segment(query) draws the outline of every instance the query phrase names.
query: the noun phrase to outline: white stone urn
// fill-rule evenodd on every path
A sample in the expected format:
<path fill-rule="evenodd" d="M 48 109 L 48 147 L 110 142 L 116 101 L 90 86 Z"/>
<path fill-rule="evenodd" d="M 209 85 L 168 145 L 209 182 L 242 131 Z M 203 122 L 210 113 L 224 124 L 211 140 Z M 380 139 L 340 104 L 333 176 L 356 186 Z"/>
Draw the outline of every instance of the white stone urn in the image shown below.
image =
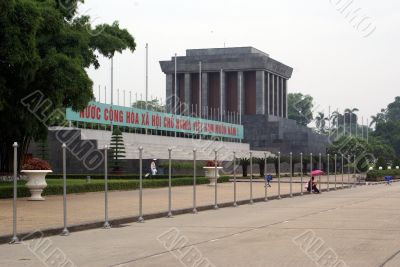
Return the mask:
<path fill-rule="evenodd" d="M 35 201 L 43 201 L 45 200 L 41 195 L 43 191 L 47 186 L 47 184 L 45 178 L 47 174 L 53 172 L 50 170 L 21 170 L 21 174 L 22 173 L 28 176 L 28 181 L 26 184 L 27 188 L 30 190 L 31 196 L 28 200 Z"/>
<path fill-rule="evenodd" d="M 223 169 L 223 167 L 216 167 L 218 168 L 212 167 L 203 167 L 204 170 L 205 168 L 205 175 L 209 180 L 210 181 L 209 186 L 215 186 L 216 182 L 215 176 L 217 179 L 220 177 L 219 172 L 219 170 Z M 216 171 L 216 177 L 215 175 L 215 170 Z"/>

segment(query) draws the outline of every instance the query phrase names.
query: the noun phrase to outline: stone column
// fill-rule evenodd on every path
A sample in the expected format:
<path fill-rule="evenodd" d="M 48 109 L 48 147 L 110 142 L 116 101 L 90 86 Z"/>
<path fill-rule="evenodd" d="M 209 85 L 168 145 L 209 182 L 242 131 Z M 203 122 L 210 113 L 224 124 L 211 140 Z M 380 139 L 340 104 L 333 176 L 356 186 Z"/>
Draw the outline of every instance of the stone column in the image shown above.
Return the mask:
<path fill-rule="evenodd" d="M 270 105 L 269 106 L 270 93 L 269 74 L 268 72 L 264 72 L 265 79 L 264 77 L 265 83 L 265 107 L 264 105 L 265 110 L 265 114 L 269 115 L 270 113 L 270 109 L 269 111 Z"/>
<path fill-rule="evenodd" d="M 275 75 L 273 74 L 271 74 L 270 77 L 272 80 L 272 89 L 271 87 L 272 93 L 272 115 L 276 115 L 275 112 L 276 101 L 275 100 Z"/>
<path fill-rule="evenodd" d="M 184 104 L 184 114 L 186 115 L 190 113 L 191 101 L 191 95 L 190 80 L 190 73 L 185 73 L 184 76 L 184 97 L 185 95 Z"/>
<path fill-rule="evenodd" d="M 275 90 L 276 96 L 276 104 L 275 102 L 276 108 L 276 113 L 275 115 L 279 117 L 280 115 L 280 77 L 276 75 L 275 76 L 276 82 L 275 86 L 276 92 Z"/>
<path fill-rule="evenodd" d="M 173 102 L 173 74 L 166 74 L 166 108 L 167 112 L 172 112 Z"/>
<path fill-rule="evenodd" d="M 225 73 L 222 69 L 220 72 L 220 107 L 221 113 L 220 117 L 223 118 L 224 114 L 225 111 L 226 113 L 226 94 L 225 77 Z"/>
<path fill-rule="evenodd" d="M 208 73 L 204 72 L 202 74 L 201 80 L 202 79 L 201 97 L 201 103 L 202 107 L 208 107 Z M 204 110 L 203 108 L 202 112 Z"/>
<path fill-rule="evenodd" d="M 285 91 L 284 89 L 285 95 L 285 108 L 286 106 L 285 114 L 285 118 L 288 118 L 288 81 L 289 80 L 285 79 L 285 84 L 284 82 L 285 87 Z"/>
<path fill-rule="evenodd" d="M 265 80 L 264 71 L 256 71 L 256 114 L 265 114 Z"/>
<path fill-rule="evenodd" d="M 238 73 L 238 84 L 237 82 L 238 88 L 237 92 L 238 94 L 238 102 L 237 100 L 238 106 L 238 111 L 239 115 L 243 115 L 244 113 L 244 102 L 245 104 L 244 98 L 245 94 L 244 93 L 244 82 L 243 73 L 244 72 L 240 71 Z"/>
<path fill-rule="evenodd" d="M 284 97 L 285 99 L 284 94 L 284 80 L 281 76 L 280 79 L 280 88 L 281 94 L 280 92 L 281 99 L 280 108 L 281 106 L 280 116 L 283 117 L 284 117 Z"/>

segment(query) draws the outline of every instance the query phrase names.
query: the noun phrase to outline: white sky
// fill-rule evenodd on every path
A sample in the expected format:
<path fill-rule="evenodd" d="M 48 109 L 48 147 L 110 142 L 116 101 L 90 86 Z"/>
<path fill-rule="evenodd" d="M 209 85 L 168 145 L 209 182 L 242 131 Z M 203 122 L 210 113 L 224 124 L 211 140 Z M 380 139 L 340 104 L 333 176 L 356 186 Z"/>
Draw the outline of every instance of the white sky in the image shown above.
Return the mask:
<path fill-rule="evenodd" d="M 393 100 L 399 94 L 400 82 L 398 74 L 400 69 L 400 0 L 363 0 L 313 0 L 301 1 L 289 0 L 245 1 L 231 0 L 227 1 L 209 0 L 196 1 L 192 0 L 116 0 L 110 1 L 87 0 L 80 8 L 81 14 L 90 14 L 94 24 L 111 23 L 116 20 L 135 37 L 137 48 L 134 53 L 127 52 L 114 56 L 114 89 L 120 88 L 120 104 L 123 104 L 122 90 L 126 90 L 126 104 L 128 104 L 129 90 L 139 95 L 145 93 L 145 42 L 149 43 L 149 95 L 165 98 L 165 77 L 161 71 L 158 61 L 169 59 L 176 53 L 183 56 L 188 48 L 207 48 L 229 46 L 252 46 L 269 54 L 273 58 L 294 68 L 293 76 L 289 82 L 289 91 L 313 95 L 317 111 L 324 111 L 328 114 L 328 106 L 342 110 L 348 107 L 358 107 L 360 111 L 359 115 L 365 118 L 375 114 Z M 110 63 L 108 59 L 100 59 L 101 68 L 97 70 L 90 69 L 89 74 L 95 85 L 95 95 L 98 96 L 98 86 L 102 85 L 101 100 L 104 100 L 104 86 L 110 87 Z M 349 1 L 352 5 L 346 10 L 357 10 L 360 15 L 355 21 L 361 21 L 362 15 L 370 17 L 361 25 L 366 28 L 371 21 L 373 25 L 365 32 L 355 29 L 350 22 L 336 9 Z M 363 37 L 373 27 L 377 28 L 368 38 Z"/>

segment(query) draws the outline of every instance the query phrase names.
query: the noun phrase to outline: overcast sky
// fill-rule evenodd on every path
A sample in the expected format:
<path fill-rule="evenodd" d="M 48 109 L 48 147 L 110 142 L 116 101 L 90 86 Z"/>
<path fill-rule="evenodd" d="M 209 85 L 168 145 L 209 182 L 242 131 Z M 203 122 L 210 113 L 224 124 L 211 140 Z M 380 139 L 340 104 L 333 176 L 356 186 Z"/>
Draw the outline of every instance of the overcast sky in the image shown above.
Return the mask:
<path fill-rule="evenodd" d="M 273 58 L 294 68 L 293 76 L 289 82 L 289 91 L 313 95 L 317 111 L 328 111 L 329 104 L 333 110 L 356 107 L 360 109 L 360 116 L 366 117 L 375 114 L 393 100 L 399 94 L 400 84 L 399 76 L 400 64 L 400 1 L 396 0 L 316 0 L 300 1 L 290 0 L 245 1 L 231 0 L 227 1 L 209 0 L 196 1 L 192 0 L 116 0 L 110 1 L 87 0 L 80 8 L 81 15 L 86 14 L 91 15 L 93 24 L 110 23 L 116 20 L 135 37 L 137 48 L 134 53 L 126 52 L 115 56 L 114 63 L 115 76 L 114 89 L 120 88 L 121 92 L 120 104 L 123 104 L 122 90 L 126 90 L 126 106 L 129 100 L 128 91 L 133 91 L 133 101 L 136 92 L 144 97 L 145 87 L 145 44 L 149 42 L 149 95 L 165 98 L 165 77 L 161 71 L 159 61 L 169 59 L 175 54 L 185 55 L 185 49 L 223 47 L 252 46 L 267 53 Z M 108 59 L 101 58 L 100 62 L 101 66 L 98 70 L 90 69 L 89 74 L 95 85 L 95 95 L 98 96 L 98 86 L 102 85 L 101 100 L 104 101 L 104 86 L 110 87 L 110 63 Z"/>

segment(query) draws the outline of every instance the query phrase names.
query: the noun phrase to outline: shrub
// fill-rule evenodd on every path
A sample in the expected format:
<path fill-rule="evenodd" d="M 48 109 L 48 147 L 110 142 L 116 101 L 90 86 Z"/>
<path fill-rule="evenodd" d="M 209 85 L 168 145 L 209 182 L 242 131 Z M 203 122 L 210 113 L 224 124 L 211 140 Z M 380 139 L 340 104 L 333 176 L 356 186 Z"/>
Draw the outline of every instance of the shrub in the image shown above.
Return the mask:
<path fill-rule="evenodd" d="M 71 181 L 68 181 L 67 190 L 67 194 L 77 193 L 98 192 L 104 191 L 104 181 L 95 180 L 90 183 L 87 183 L 83 180 L 75 180 Z M 135 190 L 139 188 L 139 180 L 133 180 L 128 181 L 124 180 L 111 180 L 108 184 L 108 189 L 111 191 L 115 190 L 120 191 Z M 63 195 L 63 187 L 62 180 L 47 180 L 48 185 L 44 190 L 42 195 Z M 168 187 L 168 179 L 145 179 L 143 182 L 143 188 L 153 188 Z M 13 198 L 13 187 L 12 183 L 0 183 L 0 199 L 5 198 Z M 172 179 L 172 186 L 178 186 L 193 185 L 193 177 L 187 177 L 185 178 L 176 178 Z M 18 197 L 29 197 L 30 195 L 29 189 L 25 187 L 25 182 L 19 182 L 17 189 Z M 202 177 L 196 179 L 196 184 L 206 184 L 210 182 L 207 178 Z M 222 183 L 229 182 L 229 177 L 223 176 L 218 179 L 218 183 Z"/>
<path fill-rule="evenodd" d="M 171 164 L 171 168 L 174 169 L 192 169 L 193 167 L 193 162 L 186 162 L 172 161 Z M 162 168 L 167 169 L 169 168 L 169 163 L 167 162 L 165 162 L 158 165 L 158 166 Z M 204 165 L 205 164 L 201 161 L 199 161 L 196 163 L 196 167 L 199 168 L 203 167 Z"/>
<path fill-rule="evenodd" d="M 87 176 L 89 176 L 94 180 L 104 180 L 104 174 L 67 174 L 67 179 L 69 180 L 74 179 L 72 180 L 81 179 L 86 179 Z M 111 174 L 107 176 L 109 180 L 129 180 L 131 179 L 136 180 L 140 178 L 139 174 Z M 143 172 L 143 179 L 149 180 L 150 179 L 166 179 L 168 178 L 168 174 L 158 174 L 154 176 L 144 178 L 145 174 Z M 62 179 L 64 175 L 60 174 L 55 174 L 51 173 L 53 174 L 47 174 L 46 179 Z M 184 178 L 189 176 L 187 174 L 177 175 L 175 175 L 174 173 L 173 177 L 176 178 Z"/>
<path fill-rule="evenodd" d="M 367 176 L 367 181 L 383 181 L 385 176 L 393 176 L 393 178 L 400 178 L 400 170 L 394 169 L 390 169 L 392 170 L 374 170 L 368 171 Z"/>
<path fill-rule="evenodd" d="M 376 162 L 375 165 L 375 169 L 378 170 L 379 170 L 379 167 L 382 167 L 384 171 L 387 167 L 387 166 L 386 162 L 383 157 L 379 157 Z"/>

